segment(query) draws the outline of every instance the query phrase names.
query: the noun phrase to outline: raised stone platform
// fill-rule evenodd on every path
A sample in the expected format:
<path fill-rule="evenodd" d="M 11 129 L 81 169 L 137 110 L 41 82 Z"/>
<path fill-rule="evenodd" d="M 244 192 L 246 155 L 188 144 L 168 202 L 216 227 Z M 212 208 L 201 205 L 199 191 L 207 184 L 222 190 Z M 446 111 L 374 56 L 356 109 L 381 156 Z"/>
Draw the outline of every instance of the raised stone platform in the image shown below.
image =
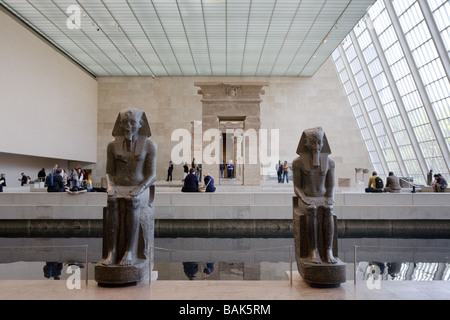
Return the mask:
<path fill-rule="evenodd" d="M 251 192 L 195 193 L 157 192 L 156 200 L 157 206 L 156 219 L 292 219 L 292 202 L 293 192 Z M 337 218 L 341 220 L 404 219 L 450 219 L 450 195 L 442 193 L 400 193 L 396 194 L 384 193 L 377 194 L 373 193 L 353 193 L 336 193 L 334 209 Z"/>
<path fill-rule="evenodd" d="M 292 220 L 292 202 L 293 192 L 225 192 L 205 193 L 182 193 L 178 191 L 161 192 L 156 190 L 156 220 L 268 220 Z M 335 201 L 334 210 L 338 220 L 450 220 L 450 196 L 446 193 L 404 193 L 394 194 L 346 193 L 335 193 Z M 107 197 L 106 193 L 99 193 L 95 192 L 75 195 L 63 193 L 22 192 L 24 193 L 0 193 L 0 220 L 41 219 L 50 219 L 101 220 Z"/>
<path fill-rule="evenodd" d="M 156 214 L 158 219 L 285 219 L 289 217 L 289 213 L 291 200 L 293 194 L 289 193 L 249 192 L 240 193 L 236 192 L 194 193 L 189 193 L 157 192 L 156 199 Z"/>
<path fill-rule="evenodd" d="M 421 192 L 435 192 L 431 186 L 424 186 L 422 187 L 421 188 Z M 445 193 L 450 193 L 450 188 L 446 188 L 444 192 Z"/>
<path fill-rule="evenodd" d="M 230 192 L 222 191 L 220 187 L 215 193 L 182 193 L 179 189 L 165 186 L 156 188 L 155 233 L 158 237 L 171 236 L 208 236 L 230 237 L 244 234 L 251 237 L 279 236 L 292 237 L 292 200 L 294 193 L 286 186 L 272 192 L 269 187 L 262 191 L 249 191 L 248 187 L 228 186 Z M 417 237 L 450 237 L 450 196 L 446 193 L 421 193 L 375 194 L 360 192 L 336 192 L 334 209 L 340 237 L 377 237 L 381 234 L 386 237 L 407 237 L 413 235 Z M 103 209 L 106 205 L 107 193 L 96 192 L 74 195 L 63 193 L 31 192 L 13 193 L 0 193 L 0 228 L 3 233 L 24 234 L 51 233 L 80 235 L 102 232 Z"/>
<path fill-rule="evenodd" d="M 426 219 L 430 220 L 439 219 L 450 219 L 450 195 L 443 193 L 401 193 L 397 194 L 385 193 L 344 193 L 336 195 L 335 213 L 340 220 L 358 219 L 365 220 L 369 220 L 374 219 L 379 220 L 388 219 L 386 220 L 405 219 Z"/>
<path fill-rule="evenodd" d="M 0 219 L 12 220 L 23 219 L 74 219 L 78 220 L 83 219 L 103 219 L 103 209 L 106 205 L 106 193 L 87 193 L 75 195 L 67 193 L 47 193 L 33 192 L 13 193 L 9 192 L 7 193 L 0 193 Z"/>

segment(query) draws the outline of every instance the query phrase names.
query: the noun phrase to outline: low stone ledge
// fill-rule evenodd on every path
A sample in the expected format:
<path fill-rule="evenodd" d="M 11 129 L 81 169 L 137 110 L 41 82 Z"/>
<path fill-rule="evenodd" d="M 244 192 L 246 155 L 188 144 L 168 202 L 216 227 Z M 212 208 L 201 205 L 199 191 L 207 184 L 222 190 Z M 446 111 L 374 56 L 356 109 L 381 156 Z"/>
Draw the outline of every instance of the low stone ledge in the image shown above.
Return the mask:
<path fill-rule="evenodd" d="M 251 206 L 247 205 L 225 205 L 203 206 L 158 206 L 157 204 L 155 215 L 157 219 L 292 219 L 292 207 L 287 205 L 283 206 L 263 206 L 255 205 Z"/>
<path fill-rule="evenodd" d="M 177 193 L 156 193 L 156 219 L 252 219 L 256 220 L 267 219 L 292 219 L 292 203 L 293 193 L 266 192 L 244 193 Z M 338 219 L 345 220 L 351 219 L 374 220 L 386 219 L 391 220 L 425 219 L 430 220 L 450 220 L 450 197 L 445 193 L 390 194 L 340 193 L 335 195 L 334 211 Z M 88 193 L 76 195 L 61 193 L 29 193 L 0 193 L 0 219 L 102 219 L 102 213 L 107 201 L 107 193 Z"/>
<path fill-rule="evenodd" d="M 56 205 L 70 205 L 74 206 L 85 205 L 91 205 L 106 206 L 107 200 L 107 193 L 92 192 L 77 194 L 70 194 L 65 192 L 43 193 L 38 192 L 6 193 L 0 193 L 0 206 L 7 205 L 49 205 L 47 206 Z"/>
<path fill-rule="evenodd" d="M 225 192 L 203 193 L 161 192 L 156 192 L 156 205 L 163 205 L 184 206 L 195 205 L 281 205 L 290 204 L 293 196 L 294 192 Z M 450 205 L 450 197 L 445 193 L 359 193 L 335 193 L 335 206 L 344 205 L 352 206 L 357 205 L 361 206 L 370 205 Z M 74 195 L 66 193 L 49 193 L 15 192 L 5 193 L 0 193 L 0 205 L 102 205 L 106 206 L 107 198 L 107 193 L 94 192 Z"/>
<path fill-rule="evenodd" d="M 216 192 L 212 193 L 199 193 L 195 192 L 191 193 L 173 192 L 156 192 L 156 205 L 186 206 L 187 205 L 282 205 L 286 203 L 291 203 L 291 200 L 294 195 L 294 192 Z"/>
<path fill-rule="evenodd" d="M 0 205 L 0 219 L 34 219 L 38 220 L 47 219 L 69 219 L 67 220 L 76 219 L 103 219 L 103 206 L 83 205 L 79 205 L 75 206 L 71 205 Z"/>

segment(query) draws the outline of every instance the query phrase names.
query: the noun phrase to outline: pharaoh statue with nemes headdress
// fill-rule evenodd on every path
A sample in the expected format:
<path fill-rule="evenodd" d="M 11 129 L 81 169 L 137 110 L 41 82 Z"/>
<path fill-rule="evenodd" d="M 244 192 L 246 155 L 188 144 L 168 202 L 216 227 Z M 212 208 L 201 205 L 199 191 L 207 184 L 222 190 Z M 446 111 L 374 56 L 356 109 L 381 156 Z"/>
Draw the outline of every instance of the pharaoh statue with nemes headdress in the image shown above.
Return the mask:
<path fill-rule="evenodd" d="M 331 152 L 324 132 L 322 128 L 319 127 L 310 129 L 304 131 L 298 146 L 297 153 L 299 156 L 293 162 L 293 175 L 294 191 L 301 201 L 298 204 L 306 214 L 307 252 L 309 261 L 313 263 L 336 263 L 337 261 L 333 255 L 333 238 L 334 228 L 333 215 L 334 193 L 334 171 L 335 165 L 333 160 L 328 156 Z M 323 256 L 319 255 L 319 227 L 324 231 L 322 240 L 324 245 Z M 319 226 L 318 214 L 322 215 L 322 225 Z"/>
<path fill-rule="evenodd" d="M 107 209 L 104 216 L 103 247 L 103 259 L 99 262 L 99 266 L 110 267 L 128 267 L 144 262 L 148 263 L 149 247 L 153 244 L 154 200 L 154 184 L 156 177 L 156 144 L 147 138 L 152 134 L 145 114 L 142 110 L 131 108 L 119 113 L 112 133 L 114 140 L 109 143 L 107 147 L 106 177 L 107 183 Z M 99 278 L 107 278 L 102 272 L 108 272 L 99 267 Z"/>

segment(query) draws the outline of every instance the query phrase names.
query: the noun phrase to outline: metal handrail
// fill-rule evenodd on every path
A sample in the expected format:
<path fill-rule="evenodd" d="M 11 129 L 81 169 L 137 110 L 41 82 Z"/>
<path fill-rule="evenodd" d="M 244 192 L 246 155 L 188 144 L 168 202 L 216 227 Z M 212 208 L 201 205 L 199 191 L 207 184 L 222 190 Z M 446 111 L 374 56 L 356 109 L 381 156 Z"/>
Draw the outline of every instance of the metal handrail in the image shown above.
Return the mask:
<path fill-rule="evenodd" d="M 425 187 L 425 185 L 421 184 L 413 183 L 415 182 L 408 181 L 402 178 L 399 178 L 399 180 L 400 180 L 411 185 L 418 187 Z"/>

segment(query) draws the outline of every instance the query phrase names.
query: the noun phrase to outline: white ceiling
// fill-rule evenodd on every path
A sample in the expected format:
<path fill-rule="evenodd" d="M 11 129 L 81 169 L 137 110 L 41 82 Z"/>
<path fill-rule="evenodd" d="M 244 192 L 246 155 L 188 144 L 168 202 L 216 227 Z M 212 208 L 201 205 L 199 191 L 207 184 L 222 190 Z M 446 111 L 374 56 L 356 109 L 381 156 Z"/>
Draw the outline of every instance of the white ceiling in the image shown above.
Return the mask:
<path fill-rule="evenodd" d="M 97 76 L 312 76 L 368 10 L 376 0 L 83 0 L 0 0 L 0 4 L 17 16 L 91 73 Z M 67 23 L 69 18 L 77 23 L 78 11 L 69 9 L 72 4 L 74 9 L 79 9 L 79 29 L 73 28 L 73 23 Z"/>

